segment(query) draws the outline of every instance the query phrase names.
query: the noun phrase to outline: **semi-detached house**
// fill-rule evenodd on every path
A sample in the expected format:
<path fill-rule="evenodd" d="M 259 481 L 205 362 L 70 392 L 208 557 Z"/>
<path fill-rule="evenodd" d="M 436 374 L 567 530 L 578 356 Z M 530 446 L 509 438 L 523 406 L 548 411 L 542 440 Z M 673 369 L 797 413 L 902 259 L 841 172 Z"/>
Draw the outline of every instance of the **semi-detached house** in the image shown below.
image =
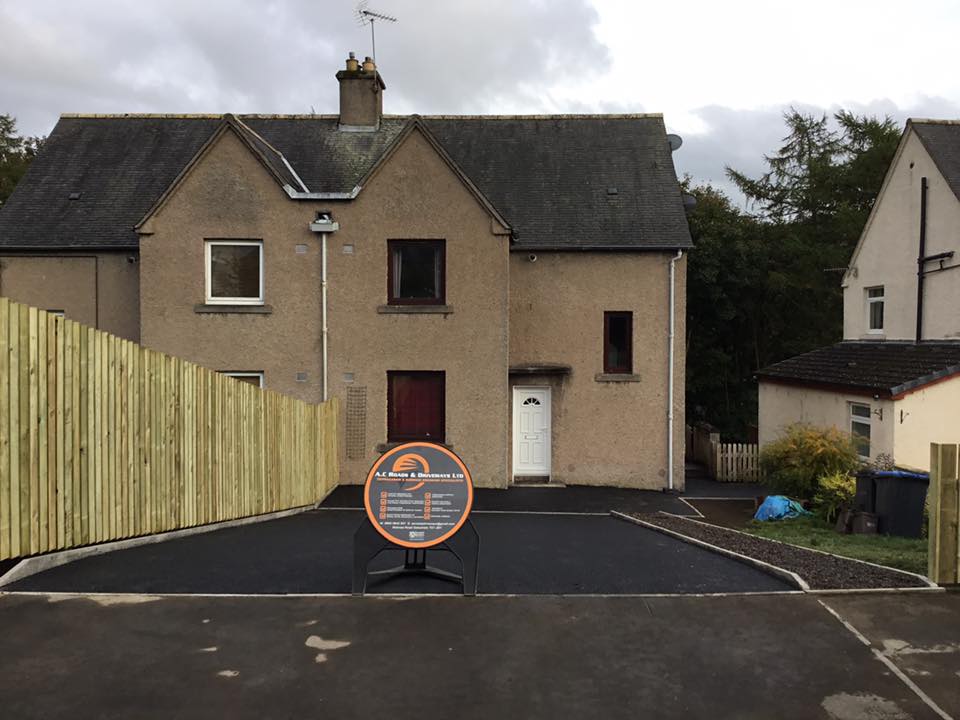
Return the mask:
<path fill-rule="evenodd" d="M 0 293 L 312 403 L 340 397 L 342 483 L 359 483 L 379 453 L 396 443 L 422 438 L 448 444 L 466 461 L 478 486 L 504 487 L 518 480 L 655 488 L 683 487 L 685 253 L 691 243 L 668 138 L 660 115 L 394 116 L 381 114 L 384 83 L 373 63 L 349 59 L 341 72 L 339 115 L 64 115 L 0 216 Z"/>

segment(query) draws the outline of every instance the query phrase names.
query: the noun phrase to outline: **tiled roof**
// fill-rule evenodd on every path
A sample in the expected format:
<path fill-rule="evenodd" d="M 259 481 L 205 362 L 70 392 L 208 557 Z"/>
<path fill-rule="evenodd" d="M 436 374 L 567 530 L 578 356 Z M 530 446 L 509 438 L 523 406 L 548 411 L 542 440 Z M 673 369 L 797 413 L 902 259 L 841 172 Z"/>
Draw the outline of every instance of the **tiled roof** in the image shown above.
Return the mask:
<path fill-rule="evenodd" d="M 433 116 L 420 119 L 452 159 L 515 230 L 517 249 L 642 249 L 691 247 L 691 241 L 663 121 L 660 116 L 564 116 Z M 224 121 L 224 116 L 63 116 L 10 200 L 0 210 L 0 247 L 135 247 L 138 240 L 133 228 Z M 351 193 L 414 116 L 385 116 L 377 132 L 340 132 L 336 116 L 284 116 L 238 115 L 240 131 L 281 181 L 301 191 L 297 178 L 313 193 Z"/>
<path fill-rule="evenodd" d="M 960 342 L 923 342 L 919 344 L 904 342 L 850 342 L 840 343 L 802 354 L 764 368 L 756 374 L 759 379 L 800 385 L 825 386 L 865 391 L 884 397 L 891 397 L 955 374 L 960 374 Z"/>
<path fill-rule="evenodd" d="M 959 200 L 960 198 L 960 122 L 954 121 L 922 120 L 910 119 L 910 125 L 915 131 L 941 173 Z"/>

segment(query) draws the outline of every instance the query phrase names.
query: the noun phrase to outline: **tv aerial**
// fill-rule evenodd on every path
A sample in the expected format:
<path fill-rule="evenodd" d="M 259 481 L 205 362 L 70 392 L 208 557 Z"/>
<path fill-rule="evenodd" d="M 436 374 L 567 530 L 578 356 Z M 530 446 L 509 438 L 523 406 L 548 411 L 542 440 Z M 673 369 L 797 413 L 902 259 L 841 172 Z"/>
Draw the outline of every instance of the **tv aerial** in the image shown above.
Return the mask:
<path fill-rule="evenodd" d="M 356 15 L 359 26 L 365 26 L 369 25 L 371 30 L 372 54 L 372 59 L 376 64 L 375 37 L 375 23 L 377 20 L 389 22 L 397 22 L 397 18 L 390 16 L 371 10 L 368 6 L 368 0 L 361 0 L 356 7 Z"/>

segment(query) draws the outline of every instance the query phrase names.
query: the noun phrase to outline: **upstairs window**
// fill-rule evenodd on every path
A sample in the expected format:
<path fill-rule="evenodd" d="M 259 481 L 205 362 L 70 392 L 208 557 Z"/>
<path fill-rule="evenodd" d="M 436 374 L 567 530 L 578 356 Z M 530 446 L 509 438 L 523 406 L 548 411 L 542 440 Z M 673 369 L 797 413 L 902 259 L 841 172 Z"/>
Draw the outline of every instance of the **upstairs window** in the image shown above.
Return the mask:
<path fill-rule="evenodd" d="M 445 240 L 392 240 L 388 242 L 389 255 L 388 278 L 388 292 L 389 304 L 400 305 L 414 304 L 435 305 L 445 305 Z"/>
<path fill-rule="evenodd" d="M 445 373 L 429 371 L 388 371 L 388 442 L 403 442 L 419 440 L 441 443 L 445 442 Z"/>
<path fill-rule="evenodd" d="M 866 288 L 867 298 L 868 324 L 868 332 L 873 333 L 881 333 L 884 329 L 884 286 Z"/>
<path fill-rule="evenodd" d="M 871 408 L 869 404 L 854 403 L 850 403 L 850 432 L 854 445 L 859 456 L 864 459 L 869 459 L 870 455 L 871 431 Z"/>
<path fill-rule="evenodd" d="M 217 240 L 205 242 L 206 286 L 206 302 L 210 304 L 263 304 L 263 247 L 261 241 Z"/>
<path fill-rule="evenodd" d="M 603 355 L 604 373 L 611 374 L 632 374 L 632 312 L 604 312 L 604 351 Z"/>

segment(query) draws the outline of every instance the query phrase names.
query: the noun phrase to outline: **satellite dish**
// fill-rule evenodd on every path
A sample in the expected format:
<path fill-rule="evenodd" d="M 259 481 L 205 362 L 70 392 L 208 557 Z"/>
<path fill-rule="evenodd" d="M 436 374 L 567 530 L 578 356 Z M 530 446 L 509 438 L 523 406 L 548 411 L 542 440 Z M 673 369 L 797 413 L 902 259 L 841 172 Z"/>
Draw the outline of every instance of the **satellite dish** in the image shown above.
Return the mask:
<path fill-rule="evenodd" d="M 674 134 L 667 134 L 667 140 L 670 146 L 671 152 L 674 152 L 679 149 L 682 145 L 683 141 L 680 135 Z"/>

